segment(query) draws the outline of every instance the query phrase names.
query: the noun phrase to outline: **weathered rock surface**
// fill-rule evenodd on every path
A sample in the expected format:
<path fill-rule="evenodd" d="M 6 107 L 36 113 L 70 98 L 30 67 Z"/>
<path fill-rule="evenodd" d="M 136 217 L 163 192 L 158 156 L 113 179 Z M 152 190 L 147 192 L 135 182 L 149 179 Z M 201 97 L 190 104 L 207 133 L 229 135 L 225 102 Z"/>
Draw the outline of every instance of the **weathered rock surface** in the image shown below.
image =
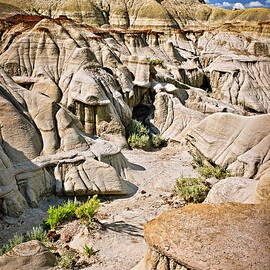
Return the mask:
<path fill-rule="evenodd" d="M 269 269 L 270 265 L 269 229 L 270 207 L 269 203 L 257 205 L 251 204 L 227 203 L 213 204 L 189 205 L 181 209 L 177 209 L 165 212 L 155 219 L 149 222 L 145 227 L 145 239 L 149 247 L 149 250 L 144 260 L 135 269 L 145 270 L 156 269 L 181 269 L 181 265 L 191 269 L 201 270 L 212 269 L 259 269 L 257 270 Z"/>
<path fill-rule="evenodd" d="M 258 185 L 257 184 L 256 195 L 255 202 L 258 203 L 262 203 L 270 200 L 270 178 L 269 171 L 268 169 L 260 178 Z"/>
<path fill-rule="evenodd" d="M 0 43 L 0 117 L 3 154 L 10 163 L 3 166 L 3 172 L 14 180 L 0 181 L 0 206 L 6 214 L 18 215 L 26 206 L 26 202 L 32 206 L 37 206 L 42 196 L 54 191 L 58 194 L 76 195 L 101 194 L 126 194 L 131 192 L 127 185 L 125 172 L 129 165 L 119 149 L 127 146 L 126 132 L 132 118 L 140 117 L 143 123 L 148 125 L 152 134 L 161 134 L 164 138 L 182 142 L 186 135 L 195 140 L 193 144 L 206 158 L 223 167 L 227 167 L 235 175 L 259 179 L 269 167 L 268 119 L 269 79 L 269 23 L 270 13 L 267 9 L 232 11 L 219 9 L 194 0 L 184 1 L 179 0 L 161 1 L 148 0 L 142 3 L 138 0 L 130 1 L 67 1 L 57 0 L 47 1 L 45 6 L 43 1 L 11 1 L 1 0 Z M 14 192 L 17 203 L 7 200 L 8 189 Z M 244 115 L 264 114 L 257 116 Z M 97 24 L 104 26 L 97 28 Z"/>
<path fill-rule="evenodd" d="M 221 180 L 212 187 L 209 192 L 204 202 L 207 203 L 216 203 L 228 202 L 251 203 L 255 203 L 256 191 L 259 181 L 240 177 L 232 177 Z"/>
<path fill-rule="evenodd" d="M 16 246 L 8 253 L 0 257 L 0 267 L 2 270 L 19 269 L 25 270 L 32 269 L 36 269 L 45 270 L 49 269 L 54 266 L 56 261 L 56 257 L 40 242 L 36 240 L 31 240 L 33 241 L 26 242 Z"/>
<path fill-rule="evenodd" d="M 234 175 L 243 176 L 247 178 L 258 177 L 263 174 L 269 163 L 269 142 L 270 121 L 269 114 L 254 116 L 243 116 L 227 113 L 216 113 L 206 118 L 196 125 L 192 127 L 188 134 L 187 139 L 192 148 L 199 152 L 208 159 L 221 166 L 226 168 Z"/>

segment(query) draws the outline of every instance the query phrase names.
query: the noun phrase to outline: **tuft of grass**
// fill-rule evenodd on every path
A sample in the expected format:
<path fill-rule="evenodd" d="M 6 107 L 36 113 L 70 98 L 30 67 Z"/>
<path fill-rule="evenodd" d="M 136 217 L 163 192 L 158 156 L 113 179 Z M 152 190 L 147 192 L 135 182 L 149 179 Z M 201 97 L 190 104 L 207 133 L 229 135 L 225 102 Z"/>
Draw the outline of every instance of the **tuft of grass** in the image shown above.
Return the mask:
<path fill-rule="evenodd" d="M 75 213 L 78 219 L 85 219 L 88 226 L 92 221 L 92 220 L 98 209 L 99 208 L 100 200 L 97 199 L 97 195 L 94 195 L 93 197 L 76 209 Z"/>
<path fill-rule="evenodd" d="M 94 251 L 93 247 L 90 247 L 90 248 L 85 244 L 84 248 L 84 252 L 86 257 L 90 258 L 94 252 Z"/>
<path fill-rule="evenodd" d="M 68 201 L 67 203 L 63 204 L 63 206 L 59 205 L 56 209 L 55 206 L 50 206 L 50 207 L 48 210 L 49 216 L 46 220 L 45 218 L 45 224 L 47 224 L 49 225 L 51 229 L 53 229 L 65 220 L 69 219 L 70 218 L 75 217 L 75 212 L 77 208 L 81 205 L 75 198 L 73 202 L 69 200 Z"/>
<path fill-rule="evenodd" d="M 62 256 L 57 258 L 56 261 L 57 266 L 58 266 L 62 269 L 73 269 L 74 264 L 75 262 L 75 258 L 70 251 L 69 252 L 68 250 L 63 252 Z"/>
<path fill-rule="evenodd" d="M 35 240 L 41 241 L 43 243 L 47 243 L 48 241 L 48 239 L 46 233 L 41 226 L 37 227 L 33 227 L 31 231 L 26 232 L 26 236 L 24 238 L 23 234 L 15 234 L 13 238 L 9 240 L 7 244 L 3 245 L 1 249 L 0 250 L 0 256 L 1 256 L 6 253 L 13 249 L 16 246 L 24 242 Z"/>
<path fill-rule="evenodd" d="M 175 187 L 177 192 L 178 196 L 185 199 L 185 201 L 189 202 L 198 203 L 203 202 L 206 197 L 210 189 L 204 179 L 200 178 L 184 177 L 182 176 L 178 179 L 177 179 Z"/>

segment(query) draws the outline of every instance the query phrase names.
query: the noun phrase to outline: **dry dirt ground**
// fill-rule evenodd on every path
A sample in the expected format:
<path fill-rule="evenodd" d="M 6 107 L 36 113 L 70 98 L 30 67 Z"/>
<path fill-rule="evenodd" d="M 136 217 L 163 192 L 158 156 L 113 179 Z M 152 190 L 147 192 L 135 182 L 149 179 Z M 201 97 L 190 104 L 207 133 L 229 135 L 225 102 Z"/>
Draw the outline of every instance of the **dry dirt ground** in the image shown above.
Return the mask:
<path fill-rule="evenodd" d="M 78 220 L 73 221 L 59 227 L 57 232 L 61 234 L 61 239 L 57 241 L 54 245 L 58 247 L 60 253 L 66 248 L 70 248 L 78 250 L 83 254 L 83 248 L 86 243 L 89 247 L 93 246 L 95 252 L 89 261 L 92 265 L 86 267 L 86 269 L 93 270 L 129 270 L 139 262 L 143 257 L 146 250 L 146 246 L 143 236 L 143 229 L 145 224 L 150 220 L 158 216 L 164 211 L 171 207 L 167 202 L 173 190 L 176 178 L 180 176 L 196 176 L 197 172 L 190 165 L 192 158 L 186 151 L 174 145 L 171 145 L 158 151 L 148 152 L 141 150 L 124 150 L 122 151 L 129 161 L 134 164 L 135 170 L 129 170 L 127 174 L 130 185 L 134 189 L 134 194 L 125 198 L 111 197 L 101 198 L 102 202 L 98 213 L 97 218 L 100 223 L 93 230 L 89 232 L 84 224 Z M 55 196 L 51 196 L 42 202 L 40 208 L 27 210 L 25 214 L 18 219 L 10 218 L 5 218 L 0 221 L 0 242 L 3 243 L 15 233 L 22 233 L 40 224 L 47 215 L 47 210 L 50 205 L 56 205 L 63 202 L 65 198 L 59 198 Z M 73 237 L 69 243 L 62 241 L 65 235 L 69 235 Z M 83 265 L 79 268 L 84 268 Z"/>

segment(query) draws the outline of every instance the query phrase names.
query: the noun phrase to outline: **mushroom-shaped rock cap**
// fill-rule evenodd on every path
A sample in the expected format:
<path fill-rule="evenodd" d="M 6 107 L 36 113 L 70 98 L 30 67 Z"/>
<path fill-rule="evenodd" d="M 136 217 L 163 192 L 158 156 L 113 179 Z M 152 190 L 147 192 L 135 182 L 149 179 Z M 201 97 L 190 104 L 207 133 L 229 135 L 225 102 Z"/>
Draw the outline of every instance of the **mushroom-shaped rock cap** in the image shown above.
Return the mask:
<path fill-rule="evenodd" d="M 71 91 L 71 95 L 73 99 L 88 105 L 93 105 L 91 106 L 97 105 L 102 106 L 110 104 L 110 101 L 106 96 L 101 86 L 87 71 L 82 69 L 75 74 L 71 84 L 70 87 Z"/>
<path fill-rule="evenodd" d="M 202 270 L 248 270 L 266 270 L 270 269 L 270 203 L 257 205 L 251 204 L 229 203 L 224 203 L 220 204 L 208 204 L 190 205 L 180 209 L 176 209 L 165 212 L 157 218 L 149 222 L 145 227 L 145 239 L 147 243 L 151 248 L 185 266 L 191 269 Z"/>

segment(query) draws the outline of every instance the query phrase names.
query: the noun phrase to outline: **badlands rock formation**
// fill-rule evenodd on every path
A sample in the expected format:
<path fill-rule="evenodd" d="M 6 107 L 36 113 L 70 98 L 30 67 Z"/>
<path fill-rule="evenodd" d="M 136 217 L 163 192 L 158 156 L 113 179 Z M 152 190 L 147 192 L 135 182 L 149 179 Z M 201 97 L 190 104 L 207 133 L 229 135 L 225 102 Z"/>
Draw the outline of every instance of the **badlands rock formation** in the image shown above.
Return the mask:
<path fill-rule="evenodd" d="M 227 169 L 234 175 L 258 179 L 263 176 L 269 167 L 269 89 L 270 85 L 269 28 L 270 12 L 266 9 L 255 9 L 230 11 L 212 7 L 196 0 L 144 1 L 87 1 L 45 1 L 11 1 L 0 0 L 1 15 L 0 26 L 0 97 L 1 149 L 0 207 L 8 215 L 19 215 L 27 205 L 38 206 L 41 197 L 51 192 L 68 195 L 109 194 L 127 194 L 132 192 L 126 182 L 125 171 L 131 167 L 119 149 L 127 146 L 126 133 L 133 117 L 139 119 L 150 128 L 152 134 L 160 133 L 166 139 L 187 143 L 194 153 L 198 153 L 209 161 Z"/>
<path fill-rule="evenodd" d="M 180 269 L 186 267 L 193 269 L 269 269 L 269 219 L 270 121 L 270 33 L 270 13 L 269 9 L 225 10 L 213 7 L 198 0 L 145 0 L 67 0 L 25 0 L 0 0 L 0 211 L 8 216 L 19 216 L 28 206 L 37 207 L 43 196 L 52 193 L 59 195 L 78 196 L 97 194 L 130 194 L 134 192 L 127 176 L 128 170 L 134 169 L 121 152 L 122 148 L 128 147 L 126 136 L 133 119 L 142 121 L 150 130 L 150 135 L 161 134 L 164 138 L 187 146 L 193 154 L 229 171 L 233 177 L 218 182 L 210 192 L 205 204 L 187 207 L 165 213 L 145 227 L 145 237 L 149 250 L 145 258 L 135 269 Z"/>

